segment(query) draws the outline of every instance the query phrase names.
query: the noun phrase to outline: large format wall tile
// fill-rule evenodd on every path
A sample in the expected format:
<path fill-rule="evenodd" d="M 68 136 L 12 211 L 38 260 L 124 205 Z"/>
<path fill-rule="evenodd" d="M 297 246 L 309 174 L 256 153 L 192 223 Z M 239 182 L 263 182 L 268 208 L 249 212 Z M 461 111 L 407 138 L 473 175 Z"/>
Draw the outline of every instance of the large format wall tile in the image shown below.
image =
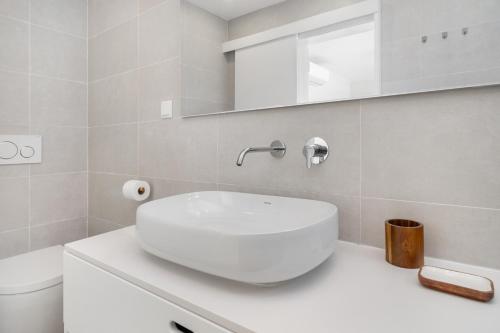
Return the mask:
<path fill-rule="evenodd" d="M 137 16 L 137 0 L 88 0 L 89 18 L 89 37 L 91 37 L 106 30 L 132 19 Z"/>
<path fill-rule="evenodd" d="M 85 39 L 75 37 L 34 26 L 31 27 L 31 58 L 32 72 L 36 74 L 81 82 L 86 82 L 87 78 L 87 44 Z"/>
<path fill-rule="evenodd" d="M 35 125 L 52 125 L 75 126 L 87 126 L 87 85 L 83 83 L 70 82 L 61 80 L 35 76 L 31 78 L 31 122 Z"/>
<path fill-rule="evenodd" d="M 373 197 L 496 208 L 500 208 L 500 179 L 497 174 L 500 167 L 500 142 L 497 137 L 500 130 L 500 115 L 495 108 L 500 102 L 500 95 L 497 88 L 482 88 L 376 99 L 362 101 L 362 112 L 363 196 Z"/>
<path fill-rule="evenodd" d="M 43 159 L 41 164 L 35 164 L 31 166 L 31 175 L 55 173 L 78 172 L 86 171 L 87 167 L 87 129 L 83 127 L 74 128 L 72 127 L 44 127 L 42 128 L 33 128 L 32 133 L 42 136 L 43 154 Z"/>
<path fill-rule="evenodd" d="M 0 259 L 6 258 L 12 256 L 24 253 L 29 251 L 29 229 L 25 228 L 9 232 L 0 233 Z"/>
<path fill-rule="evenodd" d="M 37 226 L 30 229 L 31 250 L 35 250 L 60 244 L 64 244 L 82 239 L 87 236 L 87 218 L 79 218 L 72 220 L 64 221 L 45 225 Z"/>
<path fill-rule="evenodd" d="M 228 25 L 226 21 L 186 1 L 182 1 L 183 21 L 182 31 L 189 34 L 198 36 L 216 42 L 222 42 L 227 40 L 228 34 Z"/>
<path fill-rule="evenodd" d="M 175 195 L 192 192 L 207 191 L 214 191 L 218 188 L 217 184 L 213 183 L 206 183 L 192 182 L 172 180 L 147 178 L 142 178 L 143 180 L 148 181 L 151 186 L 151 195 L 150 199 L 155 200 Z"/>
<path fill-rule="evenodd" d="M 148 11 L 139 17 L 139 65 L 143 66 L 180 56 L 181 17 L 180 12 L 180 6 L 177 0 L 168 1 L 156 7 L 155 10 Z"/>
<path fill-rule="evenodd" d="M 215 182 L 217 169 L 217 152 L 218 120 L 215 116 L 208 118 L 184 119 L 165 121 L 160 121 L 140 124 L 139 143 L 140 147 L 139 170 L 141 176 L 148 177 L 200 182 Z"/>
<path fill-rule="evenodd" d="M 0 178 L 0 233 L 3 232 L 16 229 L 20 229 L 28 226 L 29 222 L 29 183 L 28 178 L 6 178 L 4 179 Z"/>
<path fill-rule="evenodd" d="M 126 125 L 117 125 L 89 128 L 89 171 L 96 172 L 106 172 L 133 175 L 137 173 L 137 124 L 128 124 Z"/>
<path fill-rule="evenodd" d="M 142 68 L 139 72 L 139 101 L 140 121 L 153 120 L 160 120 L 161 101 L 173 100 L 174 116 L 179 117 L 180 105 L 180 84 L 181 80 L 180 73 L 180 60 L 178 58 L 166 61 L 159 64 Z"/>
<path fill-rule="evenodd" d="M 2 17 L 0 17 L 0 51 L 0 69 L 24 72 L 28 72 L 29 68 L 29 24 L 18 21 Z"/>
<path fill-rule="evenodd" d="M 89 40 L 89 80 L 92 81 L 133 69 L 137 66 L 137 19 L 126 23 L 109 30 Z"/>
<path fill-rule="evenodd" d="M 23 20 L 29 20 L 29 4 L 30 0 L 0 0 L 0 15 L 3 15 Z"/>
<path fill-rule="evenodd" d="M 127 226 L 135 223 L 135 212 L 140 203 L 126 199 L 122 196 L 122 185 L 131 178 L 127 176 L 104 174 L 99 174 L 89 173 L 89 216 L 93 218 L 97 218 L 105 220 L 118 225 Z"/>
<path fill-rule="evenodd" d="M 0 259 L 75 238 L 62 236 L 58 228 L 36 228 L 38 226 L 77 218 L 81 219 L 79 237 L 86 236 L 87 192 L 87 61 L 87 0 L 0 0 L 0 135 L 42 135 L 42 164 L 0 165 Z"/>
<path fill-rule="evenodd" d="M 500 244 L 497 239 L 500 232 L 500 210 L 482 209 L 444 205 L 438 205 L 378 199 L 362 199 L 362 242 L 366 244 L 384 248 L 384 221 L 393 218 L 401 218 L 417 220 L 424 224 L 425 246 L 425 255 L 485 266 L 500 268 L 500 262 L 498 258 L 500 251 Z"/>
<path fill-rule="evenodd" d="M 31 19 L 32 23 L 40 25 L 60 31 L 84 37 L 86 37 L 87 31 L 87 0 L 35 0 L 31 2 Z"/>
<path fill-rule="evenodd" d="M 89 84 L 89 126 L 114 124 L 136 122 L 138 118 L 138 71 L 132 71 L 93 82 Z"/>
<path fill-rule="evenodd" d="M 164 2 L 168 1 L 172 1 L 181 2 L 178 0 L 139 0 L 139 8 L 140 12 L 143 12 L 147 10 L 151 9 L 156 6 L 159 5 Z"/>
<path fill-rule="evenodd" d="M 10 124 L 21 125 L 28 125 L 29 117 L 29 79 L 27 74 L 21 74 L 5 72 L 0 70 L 0 117 L 3 127 Z"/>
<path fill-rule="evenodd" d="M 77 173 L 77 174 L 46 175 L 42 176 L 31 176 L 31 226 L 37 225 L 48 224 L 60 221 L 74 219 L 86 216 L 87 177 L 86 174 Z"/>
<path fill-rule="evenodd" d="M 346 103 L 324 104 L 305 107 L 298 107 L 254 113 L 245 113 L 231 114 L 221 117 L 221 127 L 219 151 L 220 183 L 253 186 L 318 193 L 325 191 L 330 193 L 354 196 L 358 196 L 360 187 L 360 157 L 359 102 L 347 102 Z M 307 169 L 305 158 L 302 153 L 304 145 L 308 139 L 316 136 L 323 137 L 331 148 L 329 159 L 321 166 Z M 242 167 L 237 167 L 235 161 L 240 151 L 246 147 L 267 146 L 273 141 L 279 139 L 288 146 L 285 158 L 277 159 L 266 153 L 248 154 Z"/>
<path fill-rule="evenodd" d="M 124 226 L 117 224 L 111 222 L 106 220 L 93 217 L 89 217 L 88 222 L 88 236 L 90 237 L 104 233 L 116 230 L 124 227 Z"/>

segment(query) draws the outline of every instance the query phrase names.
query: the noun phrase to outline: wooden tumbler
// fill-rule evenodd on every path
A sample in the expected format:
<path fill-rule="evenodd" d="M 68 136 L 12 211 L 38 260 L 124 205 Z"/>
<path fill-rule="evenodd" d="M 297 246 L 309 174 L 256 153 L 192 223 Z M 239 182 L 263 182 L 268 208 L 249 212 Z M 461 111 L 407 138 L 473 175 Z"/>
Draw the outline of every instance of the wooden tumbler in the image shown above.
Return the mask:
<path fill-rule="evenodd" d="M 394 265 L 404 268 L 411 268 L 413 269 L 422 267 L 424 264 L 424 229 L 423 224 L 415 221 L 400 219 L 385 220 L 386 259 L 386 261 Z"/>

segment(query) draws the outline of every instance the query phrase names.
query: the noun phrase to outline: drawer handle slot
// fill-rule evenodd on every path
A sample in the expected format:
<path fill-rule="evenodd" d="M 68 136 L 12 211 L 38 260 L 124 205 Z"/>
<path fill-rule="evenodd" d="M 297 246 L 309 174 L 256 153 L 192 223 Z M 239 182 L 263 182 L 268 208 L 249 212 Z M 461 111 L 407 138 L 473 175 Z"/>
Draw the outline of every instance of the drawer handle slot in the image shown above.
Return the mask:
<path fill-rule="evenodd" d="M 187 333 L 193 333 L 195 332 L 178 323 L 174 321 L 172 321 L 171 324 L 174 329 L 174 332 Z"/>

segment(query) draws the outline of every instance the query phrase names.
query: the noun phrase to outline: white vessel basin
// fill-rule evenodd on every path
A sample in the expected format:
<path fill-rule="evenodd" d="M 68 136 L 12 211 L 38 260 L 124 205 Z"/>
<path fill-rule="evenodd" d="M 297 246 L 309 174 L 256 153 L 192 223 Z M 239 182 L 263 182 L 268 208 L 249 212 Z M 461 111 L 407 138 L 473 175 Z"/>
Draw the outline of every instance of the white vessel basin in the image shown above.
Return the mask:
<path fill-rule="evenodd" d="M 338 208 L 330 203 L 310 200 L 230 192 L 197 192 L 168 197 L 141 205 L 137 211 L 137 232 L 143 248 L 149 253 L 190 268 L 229 279 L 256 284 L 267 284 L 285 281 L 306 273 L 322 263 L 333 253 L 338 237 Z"/>

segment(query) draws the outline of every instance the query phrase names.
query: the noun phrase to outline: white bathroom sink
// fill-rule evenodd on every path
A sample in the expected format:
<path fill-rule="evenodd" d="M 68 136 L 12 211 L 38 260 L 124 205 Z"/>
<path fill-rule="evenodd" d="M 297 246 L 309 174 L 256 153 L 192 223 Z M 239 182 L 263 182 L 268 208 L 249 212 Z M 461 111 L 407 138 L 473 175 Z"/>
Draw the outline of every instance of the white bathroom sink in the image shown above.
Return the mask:
<path fill-rule="evenodd" d="M 184 266 L 207 273 L 234 280 L 255 284 L 267 284 L 285 281 L 306 273 L 325 261 L 334 251 L 338 235 L 338 211 L 336 206 L 325 202 L 301 199 L 230 192 L 218 192 L 214 191 L 183 194 L 157 200 L 141 205 L 137 211 L 137 233 L 142 246 L 149 253 Z"/>

